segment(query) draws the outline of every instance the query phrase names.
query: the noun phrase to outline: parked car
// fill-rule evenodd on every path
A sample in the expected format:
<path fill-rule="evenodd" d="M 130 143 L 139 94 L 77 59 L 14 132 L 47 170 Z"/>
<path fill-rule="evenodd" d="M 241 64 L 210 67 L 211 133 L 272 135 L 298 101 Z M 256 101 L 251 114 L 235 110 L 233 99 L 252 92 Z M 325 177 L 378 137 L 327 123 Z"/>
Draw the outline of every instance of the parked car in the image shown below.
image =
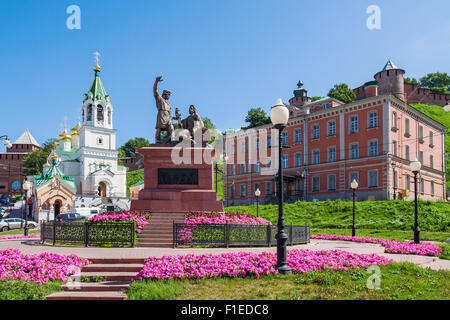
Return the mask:
<path fill-rule="evenodd" d="M 71 213 L 76 213 L 81 215 L 85 217 L 88 219 L 100 213 L 100 209 L 98 208 L 93 207 L 91 208 L 79 207 L 81 208 L 74 208 Z"/>
<path fill-rule="evenodd" d="M 77 213 L 63 213 L 65 214 L 60 214 L 56 216 L 56 220 L 58 221 L 65 222 L 78 221 L 82 221 L 87 219 L 86 217 Z"/>
<path fill-rule="evenodd" d="M 23 229 L 25 226 L 25 221 L 24 219 L 16 218 L 3 218 L 5 219 L 0 219 L 0 231 L 4 232 L 9 230 L 18 229 Z M 33 221 L 29 221 L 27 222 L 28 228 L 33 229 L 38 227 L 37 223 Z"/>
<path fill-rule="evenodd" d="M 4 218 L 3 217 L 6 213 L 5 209 L 2 207 L 0 207 L 0 218 Z"/>

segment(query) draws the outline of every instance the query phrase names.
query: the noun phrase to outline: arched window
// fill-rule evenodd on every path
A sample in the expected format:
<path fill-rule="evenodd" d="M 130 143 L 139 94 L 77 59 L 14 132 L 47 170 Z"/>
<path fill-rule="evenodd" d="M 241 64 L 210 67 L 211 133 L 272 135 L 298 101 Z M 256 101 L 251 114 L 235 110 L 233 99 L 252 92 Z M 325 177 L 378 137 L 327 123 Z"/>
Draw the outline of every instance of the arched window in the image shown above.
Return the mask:
<path fill-rule="evenodd" d="M 108 124 L 111 125 L 112 121 L 112 113 L 110 108 L 108 108 Z"/>
<path fill-rule="evenodd" d="M 83 107 L 82 109 L 82 120 L 84 123 L 85 119 L 85 112 Z"/>
<path fill-rule="evenodd" d="M 87 121 L 92 121 L 92 105 L 90 104 L 87 109 Z"/>
<path fill-rule="evenodd" d="M 98 105 L 97 108 L 97 119 L 98 121 L 102 121 L 104 120 L 103 111 L 103 107 L 100 105 Z"/>

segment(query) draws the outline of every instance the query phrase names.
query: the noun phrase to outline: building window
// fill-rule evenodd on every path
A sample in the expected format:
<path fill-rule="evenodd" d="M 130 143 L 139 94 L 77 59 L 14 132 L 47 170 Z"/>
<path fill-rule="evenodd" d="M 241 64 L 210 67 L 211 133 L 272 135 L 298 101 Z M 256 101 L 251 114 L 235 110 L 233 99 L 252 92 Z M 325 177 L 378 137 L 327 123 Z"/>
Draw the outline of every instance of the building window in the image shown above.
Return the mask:
<path fill-rule="evenodd" d="M 256 173 L 260 173 L 261 169 L 261 164 L 259 160 L 257 160 L 255 166 L 255 171 Z"/>
<path fill-rule="evenodd" d="M 354 116 L 350 117 L 350 132 L 357 132 L 358 130 L 358 116 Z"/>
<path fill-rule="evenodd" d="M 336 134 L 336 121 L 331 121 L 329 122 L 328 123 L 327 131 L 328 136 L 335 136 Z"/>
<path fill-rule="evenodd" d="M 354 179 L 355 180 L 359 183 L 359 174 L 356 172 L 352 172 L 354 173 L 350 173 L 349 180 L 349 187 L 351 187 L 351 183 Z"/>
<path fill-rule="evenodd" d="M 328 161 L 331 162 L 335 162 L 336 160 L 336 147 L 329 147 L 328 152 Z"/>
<path fill-rule="evenodd" d="M 283 168 L 285 169 L 289 167 L 288 162 L 288 155 L 283 155 Z"/>
<path fill-rule="evenodd" d="M 420 193 L 423 194 L 424 194 L 424 181 L 423 177 L 420 181 Z"/>
<path fill-rule="evenodd" d="M 378 112 L 374 111 L 376 112 L 373 112 L 369 113 L 369 117 L 368 128 L 373 128 L 378 127 Z"/>
<path fill-rule="evenodd" d="M 266 167 L 269 169 L 272 167 L 272 161 L 273 160 L 269 159 L 268 158 Z"/>
<path fill-rule="evenodd" d="M 235 155 L 235 146 L 236 148 L 235 143 L 231 143 L 230 148 L 230 153 L 229 151 L 230 155 Z"/>
<path fill-rule="evenodd" d="M 434 196 L 435 194 L 434 182 L 432 180 L 430 183 L 431 196 Z"/>
<path fill-rule="evenodd" d="M 398 188 L 398 175 L 397 171 L 394 171 L 393 178 L 394 188 L 398 189 L 396 188 Z"/>
<path fill-rule="evenodd" d="M 408 175 L 406 175 L 406 189 L 409 190 L 411 189 L 411 182 L 410 179 L 412 178 Z"/>
<path fill-rule="evenodd" d="M 369 182 L 368 187 L 378 187 L 378 171 L 369 171 Z"/>
<path fill-rule="evenodd" d="M 312 178 L 312 192 L 319 192 L 320 190 L 320 177 L 316 177 L 318 176 Z"/>
<path fill-rule="evenodd" d="M 300 167 L 302 164 L 302 154 L 300 153 L 296 153 L 295 156 L 295 165 L 296 167 Z"/>
<path fill-rule="evenodd" d="M 266 182 L 266 195 L 272 195 L 273 193 L 272 183 L 270 182 Z"/>
<path fill-rule="evenodd" d="M 319 139 L 320 137 L 320 126 L 318 125 L 314 125 L 313 127 L 312 138 L 315 139 Z"/>
<path fill-rule="evenodd" d="M 93 108 L 92 104 L 90 104 L 87 109 L 87 121 L 92 121 L 92 108 Z"/>
<path fill-rule="evenodd" d="M 398 154 L 398 150 L 397 141 L 394 140 L 393 143 L 393 152 L 394 156 L 397 156 Z"/>
<path fill-rule="evenodd" d="M 374 141 L 370 141 L 369 144 L 369 156 L 377 156 L 378 154 L 378 141 L 376 140 Z"/>
<path fill-rule="evenodd" d="M 410 121 L 407 117 L 405 120 L 405 136 L 410 136 Z"/>
<path fill-rule="evenodd" d="M 267 136 L 267 148 L 271 148 L 272 145 L 272 141 L 271 136 Z"/>
<path fill-rule="evenodd" d="M 240 187 L 240 197 L 242 198 L 246 197 L 246 186 L 243 184 L 241 184 Z"/>
<path fill-rule="evenodd" d="M 111 125 L 112 121 L 112 113 L 110 108 L 108 108 L 108 124 Z"/>
<path fill-rule="evenodd" d="M 283 132 L 282 141 L 283 145 L 288 145 L 288 132 Z"/>
<path fill-rule="evenodd" d="M 434 156 L 432 155 L 430 155 L 430 168 L 434 168 Z"/>
<path fill-rule="evenodd" d="M 97 144 L 102 145 L 103 144 L 103 140 L 101 137 L 97 139 Z"/>
<path fill-rule="evenodd" d="M 320 151 L 318 150 L 314 150 L 313 153 L 313 158 L 312 160 L 313 164 L 319 164 L 320 162 Z"/>
<path fill-rule="evenodd" d="M 405 148 L 405 158 L 406 160 L 410 160 L 410 149 L 408 145 L 406 145 Z"/>
<path fill-rule="evenodd" d="M 246 172 L 246 168 L 245 164 L 240 164 L 240 174 L 245 174 Z"/>
<path fill-rule="evenodd" d="M 296 129 L 295 132 L 295 143 L 300 143 L 301 141 L 301 137 L 302 133 L 301 129 Z"/>
<path fill-rule="evenodd" d="M 424 139 L 423 141 L 423 126 L 419 126 L 419 142 L 422 143 L 423 143 Z"/>
<path fill-rule="evenodd" d="M 230 166 L 230 175 L 235 175 L 236 174 L 235 170 L 235 166 L 236 165 L 232 164 Z"/>
<path fill-rule="evenodd" d="M 397 123 L 398 119 L 397 114 L 396 112 L 393 112 L 392 125 L 393 128 L 396 129 L 398 128 Z"/>
<path fill-rule="evenodd" d="M 246 152 L 246 142 L 244 141 L 241 142 L 240 152 L 241 154 L 245 154 Z"/>
<path fill-rule="evenodd" d="M 260 149 L 260 140 L 258 137 L 256 140 L 256 151 L 259 151 Z"/>
<path fill-rule="evenodd" d="M 235 187 L 233 184 L 230 188 L 230 198 L 235 198 Z"/>
<path fill-rule="evenodd" d="M 328 178 L 328 189 L 329 191 L 333 191 L 336 190 L 336 175 L 329 175 Z"/>
<path fill-rule="evenodd" d="M 430 139 L 429 143 L 430 147 L 433 147 L 434 146 L 433 139 L 433 133 L 431 130 L 429 133 L 429 141 Z"/>
<path fill-rule="evenodd" d="M 419 151 L 419 159 L 418 159 L 421 164 L 423 165 L 424 161 L 423 163 L 423 151 Z"/>
<path fill-rule="evenodd" d="M 350 159 L 355 159 L 359 158 L 359 145 L 356 143 L 350 145 Z"/>
<path fill-rule="evenodd" d="M 97 108 L 97 121 L 102 121 L 104 120 L 103 113 L 103 107 L 100 105 L 98 105 Z"/>

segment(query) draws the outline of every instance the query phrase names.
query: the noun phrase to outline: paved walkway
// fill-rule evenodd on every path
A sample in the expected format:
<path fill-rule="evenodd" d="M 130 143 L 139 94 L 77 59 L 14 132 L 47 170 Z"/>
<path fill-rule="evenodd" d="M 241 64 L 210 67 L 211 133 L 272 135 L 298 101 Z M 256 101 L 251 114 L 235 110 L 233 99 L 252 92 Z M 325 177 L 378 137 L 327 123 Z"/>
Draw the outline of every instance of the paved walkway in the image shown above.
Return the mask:
<path fill-rule="evenodd" d="M 219 253 L 243 251 L 259 253 L 265 251 L 272 252 L 276 252 L 276 247 L 250 248 L 159 248 L 106 248 L 67 246 L 62 246 L 42 245 L 38 239 L 19 239 L 15 240 L 0 240 L 0 250 L 11 248 L 19 249 L 23 254 L 33 254 L 45 252 L 52 252 L 60 254 L 75 254 L 81 257 L 88 258 L 147 258 L 151 256 L 160 257 L 164 255 Z M 349 252 L 363 254 L 369 254 L 374 253 L 391 259 L 397 262 L 410 262 L 420 266 L 430 268 L 436 270 L 443 269 L 450 270 L 450 260 L 444 260 L 434 257 L 413 255 L 391 254 L 384 253 L 384 247 L 378 244 L 372 244 L 343 241 L 336 241 L 316 239 L 311 239 L 310 244 L 288 247 L 288 250 L 293 249 L 328 250 L 338 249 Z"/>

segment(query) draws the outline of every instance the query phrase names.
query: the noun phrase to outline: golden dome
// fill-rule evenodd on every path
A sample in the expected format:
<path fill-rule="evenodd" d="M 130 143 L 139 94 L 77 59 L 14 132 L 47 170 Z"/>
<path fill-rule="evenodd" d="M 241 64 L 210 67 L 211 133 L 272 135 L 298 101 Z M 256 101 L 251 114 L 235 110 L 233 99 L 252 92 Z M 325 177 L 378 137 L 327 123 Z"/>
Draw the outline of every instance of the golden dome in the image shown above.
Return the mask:
<path fill-rule="evenodd" d="M 78 123 L 75 127 L 71 129 L 71 135 L 79 135 L 79 131 L 81 128 L 80 121 L 78 121 Z"/>
<path fill-rule="evenodd" d="M 64 131 L 62 140 L 69 141 L 71 141 L 72 138 L 71 137 L 67 132 L 65 129 Z"/>
<path fill-rule="evenodd" d="M 49 168 L 50 166 L 48 162 L 44 164 L 43 167 L 44 168 Z"/>
<path fill-rule="evenodd" d="M 54 154 L 52 157 L 53 160 L 57 160 L 58 158 L 57 154 Z"/>

